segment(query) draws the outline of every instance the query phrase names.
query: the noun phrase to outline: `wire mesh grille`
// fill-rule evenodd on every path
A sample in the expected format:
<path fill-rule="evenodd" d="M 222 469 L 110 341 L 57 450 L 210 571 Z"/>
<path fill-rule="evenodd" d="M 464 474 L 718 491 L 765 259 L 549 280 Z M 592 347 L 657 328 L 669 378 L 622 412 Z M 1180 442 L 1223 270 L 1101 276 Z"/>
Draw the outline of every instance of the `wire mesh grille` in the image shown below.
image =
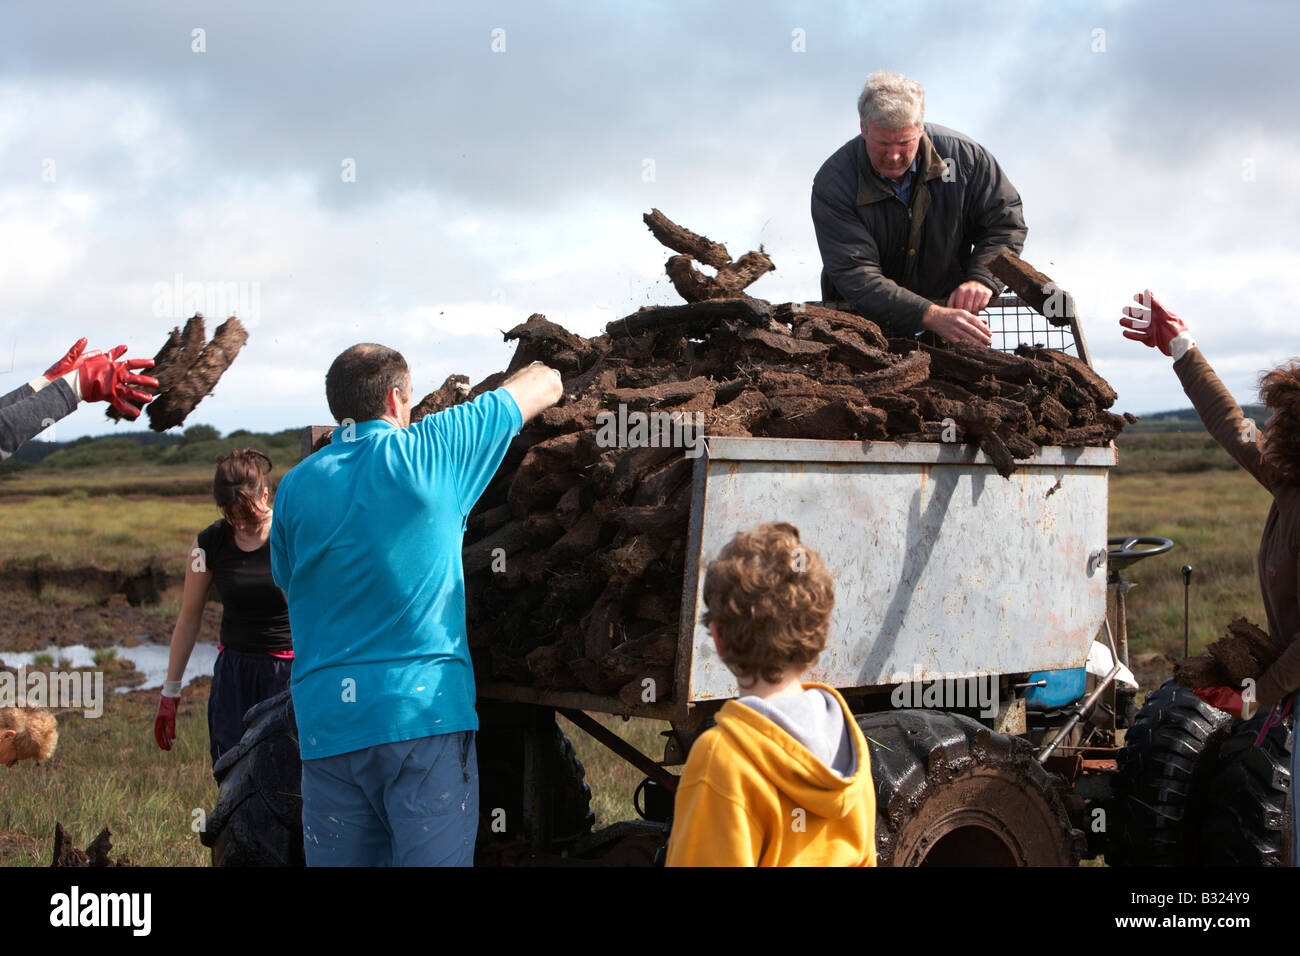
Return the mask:
<path fill-rule="evenodd" d="M 1078 356 L 1079 352 L 1071 326 L 1059 328 L 1051 324 L 1047 319 L 1024 303 L 1017 295 L 1002 295 L 992 299 L 982 314 L 988 323 L 992 336 L 992 347 L 1007 352 L 1014 352 L 1020 344 L 1042 345 Z"/>

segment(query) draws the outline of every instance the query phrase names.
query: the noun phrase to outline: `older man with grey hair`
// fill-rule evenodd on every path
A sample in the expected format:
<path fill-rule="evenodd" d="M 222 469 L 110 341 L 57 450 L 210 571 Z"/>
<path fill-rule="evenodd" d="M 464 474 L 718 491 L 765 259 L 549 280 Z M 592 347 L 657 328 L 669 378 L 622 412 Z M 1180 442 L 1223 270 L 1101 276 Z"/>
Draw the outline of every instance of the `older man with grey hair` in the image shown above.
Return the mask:
<path fill-rule="evenodd" d="M 1004 250 L 1019 254 L 1027 233 L 1019 195 L 990 152 L 961 133 L 924 121 L 924 93 L 922 85 L 897 73 L 881 72 L 871 74 L 858 100 L 861 133 L 836 151 L 821 167 L 813 182 L 811 211 L 823 263 L 822 299 L 844 301 L 851 310 L 875 321 L 888 336 L 910 336 L 927 329 L 951 341 L 990 343 L 988 325 L 978 314 L 1002 287 L 988 269 L 988 262 Z"/>

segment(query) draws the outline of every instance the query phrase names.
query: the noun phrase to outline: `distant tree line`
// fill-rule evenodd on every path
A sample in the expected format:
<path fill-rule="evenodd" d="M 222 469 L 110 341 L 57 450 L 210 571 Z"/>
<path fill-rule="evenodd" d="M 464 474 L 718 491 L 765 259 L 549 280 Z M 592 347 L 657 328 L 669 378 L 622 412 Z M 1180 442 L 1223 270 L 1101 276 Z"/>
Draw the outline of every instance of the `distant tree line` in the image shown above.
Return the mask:
<path fill-rule="evenodd" d="M 94 437 L 86 436 L 67 442 L 30 441 L 0 465 L 0 475 L 34 468 L 47 469 L 63 469 L 144 465 L 173 465 L 215 462 L 217 458 L 234 448 L 254 447 L 270 455 L 280 475 L 298 460 L 301 428 L 292 428 L 276 433 L 256 433 L 241 429 L 224 436 L 214 426 L 196 423 L 180 434 L 145 431 Z"/>

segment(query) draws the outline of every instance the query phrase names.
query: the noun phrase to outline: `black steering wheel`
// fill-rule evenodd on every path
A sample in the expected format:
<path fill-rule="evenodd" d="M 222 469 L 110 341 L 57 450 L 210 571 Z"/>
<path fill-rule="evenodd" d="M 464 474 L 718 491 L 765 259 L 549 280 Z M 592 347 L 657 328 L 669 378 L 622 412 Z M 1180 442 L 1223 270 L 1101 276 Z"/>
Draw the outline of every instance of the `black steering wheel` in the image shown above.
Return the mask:
<path fill-rule="evenodd" d="M 1148 536 L 1117 536 L 1108 538 L 1107 562 L 1112 571 L 1117 571 L 1127 567 L 1144 558 L 1165 553 L 1173 547 L 1174 542 L 1168 538 Z"/>

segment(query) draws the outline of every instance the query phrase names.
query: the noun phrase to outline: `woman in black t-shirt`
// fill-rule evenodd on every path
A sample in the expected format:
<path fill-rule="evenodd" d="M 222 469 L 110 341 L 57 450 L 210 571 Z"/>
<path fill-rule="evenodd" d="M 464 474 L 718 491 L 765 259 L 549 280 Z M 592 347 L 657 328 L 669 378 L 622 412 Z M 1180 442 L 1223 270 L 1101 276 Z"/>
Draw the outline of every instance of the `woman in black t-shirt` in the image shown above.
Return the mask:
<path fill-rule="evenodd" d="M 215 585 L 223 606 L 218 655 L 209 695 L 208 714 L 211 754 L 214 766 L 221 754 L 233 747 L 243 735 L 243 715 L 248 709 L 288 688 L 293 657 L 287 603 L 271 576 L 269 541 L 272 514 L 266 477 L 273 465 L 268 457 L 255 449 L 238 449 L 219 459 L 213 486 L 214 499 L 224 516 L 200 532 L 193 543 L 185 576 L 181 611 L 172 636 L 168 671 L 155 721 L 155 739 L 161 749 L 169 750 L 176 734 L 175 718 L 183 674 L 199 632 L 202 614 L 211 587 Z"/>

